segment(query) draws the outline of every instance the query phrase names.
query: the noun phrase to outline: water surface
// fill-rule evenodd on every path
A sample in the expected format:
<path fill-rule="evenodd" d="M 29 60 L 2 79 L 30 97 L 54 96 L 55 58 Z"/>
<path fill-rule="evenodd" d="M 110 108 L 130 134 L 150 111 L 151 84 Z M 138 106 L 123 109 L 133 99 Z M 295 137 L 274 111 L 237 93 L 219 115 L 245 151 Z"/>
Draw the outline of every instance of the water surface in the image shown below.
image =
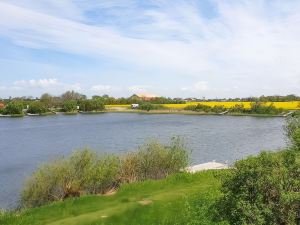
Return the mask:
<path fill-rule="evenodd" d="M 39 164 L 60 155 L 66 155 L 75 149 L 88 146 L 100 152 L 111 152 L 118 153 L 133 150 L 150 138 L 157 138 L 163 142 L 167 142 L 172 136 L 180 135 L 185 138 L 192 152 L 192 163 L 201 163 L 214 160 L 222 162 L 228 161 L 230 163 L 249 155 L 254 155 L 263 150 L 275 150 L 283 147 L 285 143 L 283 132 L 284 118 L 276 118 L 236 116 L 211 116 L 163 114 L 159 115 L 126 113 L 104 113 L 106 114 L 65 116 L 61 115 L 44 117 L 0 118 L 0 207 L 6 208 L 15 206 L 18 198 L 18 194 L 24 180 Z"/>

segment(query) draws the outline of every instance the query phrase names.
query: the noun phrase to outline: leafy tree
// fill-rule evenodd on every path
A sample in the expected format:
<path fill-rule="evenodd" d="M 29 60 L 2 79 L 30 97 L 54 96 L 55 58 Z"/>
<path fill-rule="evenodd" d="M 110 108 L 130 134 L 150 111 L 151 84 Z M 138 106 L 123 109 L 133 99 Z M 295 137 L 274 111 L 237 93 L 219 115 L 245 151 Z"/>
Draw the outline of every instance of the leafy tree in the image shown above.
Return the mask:
<path fill-rule="evenodd" d="M 74 100 L 65 100 L 62 105 L 62 111 L 65 112 L 73 112 L 77 111 L 77 102 Z"/>
<path fill-rule="evenodd" d="M 61 99 L 64 101 L 69 100 L 77 100 L 86 99 L 86 96 L 77 92 L 76 92 L 72 90 L 73 91 L 68 91 L 64 93 L 61 95 Z"/>
<path fill-rule="evenodd" d="M 21 102 L 11 101 L 13 102 L 9 102 L 6 106 L 4 112 L 4 114 L 8 114 L 13 115 L 23 114 L 23 108 L 24 108 L 22 103 Z"/>
<path fill-rule="evenodd" d="M 45 93 L 41 95 L 40 100 L 42 102 L 49 108 L 53 107 L 54 105 L 54 100 L 53 96 L 47 93 Z"/>
<path fill-rule="evenodd" d="M 35 114 L 39 114 L 46 113 L 48 110 L 48 108 L 45 103 L 38 101 L 34 101 L 35 102 L 31 102 L 29 105 L 29 107 L 27 111 L 29 113 Z"/>
<path fill-rule="evenodd" d="M 103 102 L 100 98 L 93 98 L 95 99 L 88 100 L 84 100 L 80 101 L 80 110 L 87 112 L 90 111 L 90 112 L 93 111 L 101 111 L 105 109 L 105 106 Z"/>

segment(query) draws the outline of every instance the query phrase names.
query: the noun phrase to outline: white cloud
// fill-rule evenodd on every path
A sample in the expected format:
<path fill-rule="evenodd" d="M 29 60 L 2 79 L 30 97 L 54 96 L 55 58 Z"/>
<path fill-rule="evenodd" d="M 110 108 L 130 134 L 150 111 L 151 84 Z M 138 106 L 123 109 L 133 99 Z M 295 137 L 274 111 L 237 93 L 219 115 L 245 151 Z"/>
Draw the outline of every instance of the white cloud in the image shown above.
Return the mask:
<path fill-rule="evenodd" d="M 19 88 L 47 88 L 55 86 L 57 86 L 61 85 L 56 78 L 50 78 L 48 79 L 42 79 L 34 80 L 36 79 L 26 80 L 18 80 L 14 82 L 14 86 L 12 87 Z"/>
<path fill-rule="evenodd" d="M 91 87 L 91 91 L 99 92 L 108 91 L 112 90 L 112 87 L 109 85 L 95 85 Z"/>
<path fill-rule="evenodd" d="M 128 90 L 133 93 L 140 93 L 147 92 L 151 86 L 147 85 L 135 85 L 128 87 Z"/>
<path fill-rule="evenodd" d="M 187 87 L 183 87 L 179 89 L 182 91 L 195 92 L 202 92 L 202 93 L 209 90 L 208 83 L 209 82 L 203 81 L 199 81 L 192 85 Z"/>
<path fill-rule="evenodd" d="M 47 4 L 39 4 L 35 5 L 33 0 L 27 0 L 22 4 L 16 0 L 0 2 L 0 35 L 11 40 L 17 45 L 44 50 L 48 49 L 98 58 L 104 57 L 136 67 L 140 67 L 154 71 L 162 71 L 166 74 L 171 74 L 205 80 L 207 83 L 201 82 L 189 87 L 183 87 L 182 90 L 193 90 L 215 95 L 215 90 L 207 88 L 207 84 L 213 83 L 215 88 L 220 90 L 225 86 L 229 87 L 236 86 L 241 88 L 234 94 L 245 95 L 265 94 L 264 84 L 268 83 L 271 88 L 268 93 L 273 94 L 280 89 L 281 94 L 285 94 L 292 90 L 300 93 L 300 89 L 294 87 L 295 81 L 299 79 L 300 69 L 299 59 L 300 45 L 300 13 L 300 1 L 289 2 L 277 0 L 271 2 L 263 1 L 211 1 L 216 5 L 217 15 L 211 19 L 206 18 L 198 9 L 197 1 L 175 1 L 170 4 L 160 1 L 156 1 L 156 7 L 132 12 L 139 18 L 144 18 L 148 22 L 142 23 L 135 20 L 123 27 L 104 24 L 92 25 L 88 23 L 83 10 L 71 0 L 65 1 L 52 1 L 46 0 Z M 104 1 L 92 6 L 98 5 L 102 10 L 116 6 L 126 7 L 126 1 Z M 141 92 L 148 88 L 141 85 L 129 87 L 128 91 Z M 113 19 L 118 18 L 118 11 L 113 7 L 115 14 Z M 85 10 L 91 7 L 87 4 L 83 4 Z M 49 10 L 44 8 L 48 4 L 52 5 Z M 62 4 L 70 7 L 66 13 L 66 8 Z M 120 17 L 120 21 L 126 17 Z"/>

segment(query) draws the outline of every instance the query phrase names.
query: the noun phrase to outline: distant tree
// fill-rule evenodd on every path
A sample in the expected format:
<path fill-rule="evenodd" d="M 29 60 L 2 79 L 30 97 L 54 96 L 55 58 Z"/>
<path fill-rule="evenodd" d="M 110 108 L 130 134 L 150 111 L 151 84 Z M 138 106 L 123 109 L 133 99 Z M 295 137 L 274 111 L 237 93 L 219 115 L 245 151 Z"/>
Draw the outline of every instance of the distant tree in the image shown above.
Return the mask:
<path fill-rule="evenodd" d="M 49 110 L 48 109 L 47 105 L 43 102 L 37 101 L 35 101 L 30 103 L 27 111 L 29 113 L 36 114 L 40 114 L 45 113 Z"/>
<path fill-rule="evenodd" d="M 77 102 L 74 100 L 65 100 L 62 104 L 62 111 L 65 112 L 72 112 L 77 111 Z"/>
<path fill-rule="evenodd" d="M 47 93 L 45 93 L 41 95 L 40 100 L 42 102 L 49 108 L 53 107 L 53 102 L 54 104 L 53 97 L 53 96 Z"/>
<path fill-rule="evenodd" d="M 94 99 L 84 100 L 80 101 L 80 110 L 85 111 L 100 111 L 104 110 L 105 106 L 102 99 L 100 98 L 96 98 Z"/>
<path fill-rule="evenodd" d="M 69 100 L 77 100 L 86 99 L 86 96 L 77 92 L 76 92 L 72 90 L 73 91 L 68 91 L 64 93 L 61 95 L 61 99 L 64 101 Z"/>
<path fill-rule="evenodd" d="M 6 106 L 4 112 L 4 114 L 16 115 L 24 113 L 23 112 L 23 108 L 24 108 L 22 103 L 21 102 L 11 101 L 13 102 L 9 102 Z"/>

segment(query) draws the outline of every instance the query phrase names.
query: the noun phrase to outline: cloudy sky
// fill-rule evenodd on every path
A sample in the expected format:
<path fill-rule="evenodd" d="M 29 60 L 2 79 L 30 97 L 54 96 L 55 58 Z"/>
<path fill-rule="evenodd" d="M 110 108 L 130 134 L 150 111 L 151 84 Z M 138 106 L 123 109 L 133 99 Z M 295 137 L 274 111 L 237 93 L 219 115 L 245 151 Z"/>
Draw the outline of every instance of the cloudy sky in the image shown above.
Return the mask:
<path fill-rule="evenodd" d="M 200 0 L 196 1 L 180 0 L 88 0 L 0 0 L 0 97 L 17 96 L 38 96 L 46 91 L 56 95 L 71 89 L 90 95 L 109 94 L 115 96 L 127 96 L 140 92 L 173 97 L 236 97 L 295 93 L 300 95 L 300 1 L 296 0 L 251 0 L 247 1 L 237 0 Z"/>

